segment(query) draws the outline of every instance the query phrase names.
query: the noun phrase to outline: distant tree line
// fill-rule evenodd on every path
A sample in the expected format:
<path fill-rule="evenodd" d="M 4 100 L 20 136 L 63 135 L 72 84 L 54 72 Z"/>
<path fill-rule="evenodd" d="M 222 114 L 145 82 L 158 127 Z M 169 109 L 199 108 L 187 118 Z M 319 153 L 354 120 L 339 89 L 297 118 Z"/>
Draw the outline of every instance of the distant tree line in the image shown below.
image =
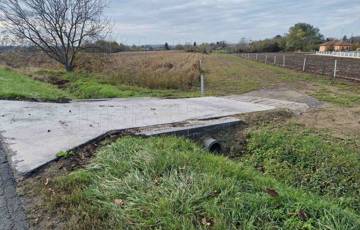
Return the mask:
<path fill-rule="evenodd" d="M 175 46 L 175 50 L 182 50 L 186 52 L 196 52 L 208 54 L 214 51 L 223 51 L 229 47 L 230 45 L 228 44 L 224 41 L 217 41 L 219 42 L 207 43 L 202 43 L 198 45 L 197 42 L 192 43 L 194 44 L 188 43 L 184 45 L 180 44 L 179 44 Z"/>
<path fill-rule="evenodd" d="M 248 52 L 292 52 L 297 51 L 308 52 L 318 50 L 321 43 L 325 42 L 325 37 L 321 34 L 319 29 L 309 24 L 303 23 L 298 23 L 291 27 L 290 28 L 288 33 L 284 35 L 278 35 L 272 38 L 262 40 L 254 41 L 248 41 L 243 37 L 240 42 L 236 44 L 228 44 L 225 42 L 209 43 L 211 44 L 205 43 L 197 46 L 193 45 L 186 45 L 181 48 L 188 52 L 196 52 L 209 53 L 215 50 L 221 51 L 229 53 Z M 180 45 L 176 47 L 180 49 Z"/>
<path fill-rule="evenodd" d="M 335 38 L 326 38 L 321 34 L 319 29 L 307 23 L 297 23 L 289 29 L 288 33 L 281 35 L 276 35 L 275 37 L 256 41 L 248 41 L 243 37 L 240 42 L 236 44 L 231 44 L 224 41 L 213 43 L 205 43 L 198 45 L 194 44 L 178 45 L 174 49 L 183 50 L 187 52 L 193 52 L 210 53 L 214 51 L 230 53 L 249 52 L 254 53 L 259 52 L 310 52 L 318 50 L 321 43 L 331 40 L 335 40 Z M 353 45 L 353 50 L 357 50 L 360 49 L 360 36 L 353 36 L 348 39 L 345 35 L 342 40 L 349 42 Z"/>
<path fill-rule="evenodd" d="M 85 52 L 102 53 L 114 53 L 132 51 L 153 51 L 170 50 L 175 49 L 175 47 L 171 47 L 167 42 L 163 45 L 131 45 L 131 46 L 120 43 L 113 41 L 99 40 L 93 43 L 88 43 L 84 44 L 83 49 Z"/>
<path fill-rule="evenodd" d="M 130 51 L 131 48 L 130 47 L 118 42 L 114 41 L 99 40 L 93 43 L 87 43 L 83 45 L 83 50 L 88 51 L 86 52 L 103 53 L 115 53 L 119 52 Z"/>
<path fill-rule="evenodd" d="M 197 42 L 191 43 L 182 44 L 178 44 L 172 47 L 167 41 L 164 45 L 138 45 L 140 46 L 134 45 L 130 46 L 114 41 L 99 40 L 93 43 L 87 43 L 83 45 L 83 50 L 87 52 L 102 53 L 113 53 L 131 51 L 151 51 L 174 50 L 181 50 L 187 52 L 193 52 L 210 53 L 215 50 L 224 50 L 230 46 L 224 41 L 220 41 L 212 43 L 203 43 L 198 45 Z"/>
<path fill-rule="evenodd" d="M 81 50 L 85 52 L 102 53 L 112 53 L 132 51 L 150 51 L 173 50 L 179 50 L 187 52 L 195 52 L 207 54 L 213 52 L 240 53 L 238 52 L 292 52 L 297 51 L 308 52 L 318 50 L 321 43 L 332 40 L 336 38 L 324 38 L 319 29 L 309 24 L 303 23 L 298 23 L 291 27 L 290 28 L 288 33 L 283 35 L 276 35 L 275 37 L 256 41 L 249 41 L 243 38 L 237 44 L 231 44 L 224 41 L 220 41 L 209 43 L 199 43 L 195 42 L 173 45 L 169 45 L 168 41 L 161 45 L 127 45 L 114 41 L 102 40 L 98 40 L 94 42 L 85 41 L 81 46 Z M 17 47 L 13 44 L 11 38 L 4 34 L 0 34 L 0 53 Z M 353 36 L 349 37 L 345 36 L 341 39 L 353 44 L 353 50 L 360 50 L 360 36 Z M 21 47 L 23 49 L 36 50 L 36 48 L 31 46 Z"/>
<path fill-rule="evenodd" d="M 272 38 L 256 41 L 254 41 L 238 46 L 236 52 L 281 52 L 290 51 L 292 52 L 297 51 L 308 52 L 320 49 L 319 48 L 319 45 L 325 41 L 324 36 L 321 34 L 319 29 L 309 24 L 303 23 L 298 23 L 291 27 L 290 28 L 288 33 L 282 36 L 278 35 Z"/>
<path fill-rule="evenodd" d="M 303 23 L 298 23 L 291 27 L 290 28 L 288 33 L 282 36 L 278 35 L 272 38 L 261 40 L 248 42 L 244 39 L 237 44 L 231 50 L 231 52 L 253 52 L 251 53 L 260 52 L 294 52 L 298 51 L 305 52 L 318 51 L 321 43 L 332 40 L 338 40 L 334 38 L 326 38 L 321 34 L 319 29 L 309 24 Z M 360 49 L 360 36 L 353 36 L 349 38 L 345 35 L 342 40 L 353 44 L 353 50 Z"/>

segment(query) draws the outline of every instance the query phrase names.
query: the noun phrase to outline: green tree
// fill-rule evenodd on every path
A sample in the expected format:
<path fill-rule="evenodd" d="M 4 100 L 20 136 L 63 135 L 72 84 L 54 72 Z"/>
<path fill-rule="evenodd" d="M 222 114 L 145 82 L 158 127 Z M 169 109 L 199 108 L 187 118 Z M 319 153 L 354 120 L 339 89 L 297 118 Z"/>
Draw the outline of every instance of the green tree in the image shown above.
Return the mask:
<path fill-rule="evenodd" d="M 94 43 L 85 43 L 82 48 L 83 48 L 88 52 L 94 52 L 113 53 L 125 51 L 128 51 L 130 48 L 127 46 L 121 43 L 120 44 L 115 41 L 98 40 Z"/>
<path fill-rule="evenodd" d="M 167 42 L 166 42 L 164 47 L 165 49 L 166 50 L 170 50 L 170 48 Z"/>
<path fill-rule="evenodd" d="M 284 50 L 285 48 L 285 46 L 286 38 L 279 35 L 278 35 L 273 38 L 257 41 L 250 43 L 250 46 L 249 51 L 252 52 L 279 52 Z"/>
<path fill-rule="evenodd" d="M 303 23 L 298 23 L 289 29 L 289 33 L 286 40 L 286 46 L 287 50 L 292 51 L 311 51 L 315 50 L 319 48 L 319 44 L 323 41 L 324 37 L 321 33 L 319 29 L 309 24 Z"/>
<path fill-rule="evenodd" d="M 107 1 L 103 0 L 0 0 L 0 20 L 5 26 L 6 31 L 11 34 L 19 40 L 27 41 L 34 46 L 41 50 L 52 59 L 62 64 L 67 71 L 74 71 L 76 57 L 81 50 L 85 41 L 91 41 L 95 39 L 104 32 L 107 27 L 106 20 L 102 17 Z"/>

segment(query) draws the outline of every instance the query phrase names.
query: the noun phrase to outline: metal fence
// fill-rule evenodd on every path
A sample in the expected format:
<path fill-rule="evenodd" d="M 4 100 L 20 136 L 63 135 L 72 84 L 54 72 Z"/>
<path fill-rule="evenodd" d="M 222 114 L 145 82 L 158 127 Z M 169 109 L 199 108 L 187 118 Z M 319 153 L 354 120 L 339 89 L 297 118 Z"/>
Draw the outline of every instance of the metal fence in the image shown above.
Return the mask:
<path fill-rule="evenodd" d="M 330 51 L 322 52 L 318 51 L 317 53 L 316 51 L 316 55 L 328 56 L 339 57 L 358 58 L 360 58 L 360 51 L 356 51 L 340 52 Z"/>
<path fill-rule="evenodd" d="M 237 56 L 248 59 L 264 63 L 283 67 L 305 72 L 313 73 L 317 74 L 326 75 L 335 78 L 340 78 L 358 81 L 360 82 L 360 59 L 354 58 L 316 55 L 315 53 L 241 53 Z"/>

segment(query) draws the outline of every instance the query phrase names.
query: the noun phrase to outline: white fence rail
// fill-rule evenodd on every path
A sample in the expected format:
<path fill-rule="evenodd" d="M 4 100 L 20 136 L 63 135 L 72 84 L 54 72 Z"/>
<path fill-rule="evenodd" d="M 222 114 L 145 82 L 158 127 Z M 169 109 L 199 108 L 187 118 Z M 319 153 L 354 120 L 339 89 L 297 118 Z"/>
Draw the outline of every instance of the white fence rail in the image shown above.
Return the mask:
<path fill-rule="evenodd" d="M 360 58 L 360 51 L 354 51 L 342 52 L 328 51 L 322 52 L 318 51 L 317 53 L 316 51 L 316 55 L 328 56 L 341 57 L 356 58 Z"/>

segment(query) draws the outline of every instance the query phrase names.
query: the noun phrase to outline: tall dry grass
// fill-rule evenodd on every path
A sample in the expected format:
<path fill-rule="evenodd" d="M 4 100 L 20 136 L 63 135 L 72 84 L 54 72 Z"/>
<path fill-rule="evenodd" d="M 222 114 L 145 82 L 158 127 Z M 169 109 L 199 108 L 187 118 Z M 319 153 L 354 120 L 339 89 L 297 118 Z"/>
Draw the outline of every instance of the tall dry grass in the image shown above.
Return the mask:
<path fill-rule="evenodd" d="M 102 80 L 115 84 L 121 84 L 134 85 L 157 89 L 191 89 L 197 84 L 200 73 L 199 61 L 201 57 L 201 54 L 192 54 L 181 52 L 128 52 L 109 55 L 102 55 L 86 54 L 87 57 L 80 58 L 78 61 L 78 68 L 93 73 L 100 73 L 102 76 Z"/>
<path fill-rule="evenodd" d="M 76 64 L 77 70 L 82 71 L 96 75 L 99 80 L 113 84 L 121 84 L 132 85 L 156 89 L 175 89 L 190 90 L 198 84 L 200 72 L 199 60 L 202 58 L 202 54 L 170 51 L 165 52 L 128 52 L 112 54 L 101 54 L 81 53 L 76 60 Z M 47 56 L 41 53 L 30 53 L 12 52 L 14 53 L 0 54 L 0 64 L 7 65 L 16 68 L 35 68 L 58 69 L 62 67 L 47 57 Z"/>

